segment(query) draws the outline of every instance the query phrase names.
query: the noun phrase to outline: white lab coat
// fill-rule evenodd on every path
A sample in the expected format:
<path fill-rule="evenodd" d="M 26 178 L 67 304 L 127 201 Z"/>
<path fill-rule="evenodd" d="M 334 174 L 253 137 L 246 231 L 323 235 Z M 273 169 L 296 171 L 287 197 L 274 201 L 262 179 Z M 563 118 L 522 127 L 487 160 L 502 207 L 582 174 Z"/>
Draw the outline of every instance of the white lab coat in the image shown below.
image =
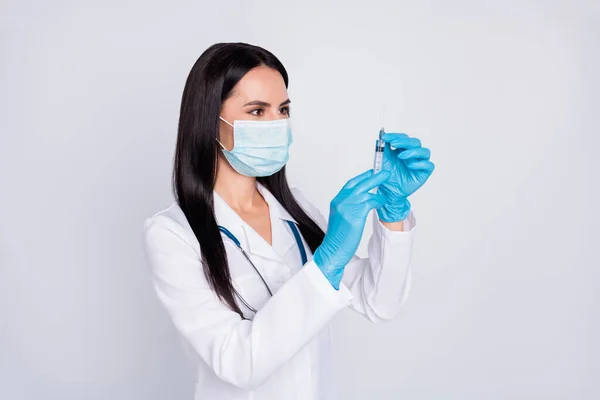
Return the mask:
<path fill-rule="evenodd" d="M 234 285 L 248 303 L 259 311 L 255 314 L 238 301 L 247 321 L 220 302 L 208 284 L 202 268 L 199 244 L 179 206 L 175 204 L 147 219 L 144 232 L 145 248 L 156 292 L 182 337 L 197 366 L 198 373 L 195 399 L 256 399 L 260 400 L 311 399 L 337 399 L 332 368 L 330 341 L 330 321 L 341 310 L 348 306 L 373 322 L 391 320 L 396 316 L 410 288 L 410 262 L 414 231 L 414 219 L 412 214 L 405 223 L 405 232 L 391 231 L 384 227 L 374 213 L 373 233 L 368 244 L 369 258 L 356 257 L 347 265 L 339 291 L 334 289 L 312 259 L 312 253 L 305 241 L 305 247 L 309 261 L 302 267 L 299 250 L 292 232 L 285 220 L 295 221 L 266 188 L 258 183 L 258 189 L 269 205 L 272 231 L 272 247 L 214 192 L 214 208 L 218 223 L 231 231 L 238 239 L 270 286 L 274 296 L 270 298 L 260 278 L 232 241 L 223 235 L 230 270 Z M 296 188 L 291 191 L 304 211 L 326 232 L 326 219 Z"/>

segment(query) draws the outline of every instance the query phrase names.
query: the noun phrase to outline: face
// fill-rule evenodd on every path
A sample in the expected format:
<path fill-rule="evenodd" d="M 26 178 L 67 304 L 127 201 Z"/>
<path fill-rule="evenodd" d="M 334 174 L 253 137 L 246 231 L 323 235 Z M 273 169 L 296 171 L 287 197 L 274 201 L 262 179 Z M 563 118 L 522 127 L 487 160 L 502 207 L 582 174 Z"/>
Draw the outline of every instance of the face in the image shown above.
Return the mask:
<path fill-rule="evenodd" d="M 239 81 L 232 91 L 232 95 L 223 103 L 220 116 L 233 125 L 233 120 L 273 120 L 290 118 L 290 102 L 284 80 L 280 73 L 276 70 L 265 66 L 261 66 L 252 69 Z M 233 135 L 233 127 L 220 120 L 220 141 L 227 150 L 231 150 L 234 144 Z"/>

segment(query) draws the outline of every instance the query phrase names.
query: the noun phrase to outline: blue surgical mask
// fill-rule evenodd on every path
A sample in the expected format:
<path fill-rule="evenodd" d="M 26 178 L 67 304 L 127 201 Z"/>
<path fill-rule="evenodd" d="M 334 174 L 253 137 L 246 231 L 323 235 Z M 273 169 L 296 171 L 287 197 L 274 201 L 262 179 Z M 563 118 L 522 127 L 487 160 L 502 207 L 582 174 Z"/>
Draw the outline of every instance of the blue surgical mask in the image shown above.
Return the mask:
<path fill-rule="evenodd" d="M 232 124 L 220 117 L 218 117 L 233 128 L 234 146 L 232 150 L 228 150 L 217 140 L 221 146 L 224 155 L 232 167 L 239 173 L 246 176 L 257 177 L 270 176 L 282 169 L 289 159 L 289 147 L 293 141 L 291 129 L 290 118 L 266 121 L 254 120 L 234 120 Z"/>

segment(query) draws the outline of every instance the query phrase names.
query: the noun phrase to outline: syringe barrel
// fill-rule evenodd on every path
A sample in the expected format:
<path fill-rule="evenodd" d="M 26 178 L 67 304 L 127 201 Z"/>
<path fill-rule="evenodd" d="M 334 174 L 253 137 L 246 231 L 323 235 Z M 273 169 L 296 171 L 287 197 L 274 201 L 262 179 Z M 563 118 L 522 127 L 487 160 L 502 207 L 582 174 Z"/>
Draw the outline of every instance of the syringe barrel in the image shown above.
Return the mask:
<path fill-rule="evenodd" d="M 376 146 L 374 156 L 374 160 L 373 167 L 374 173 L 377 173 L 381 171 L 382 167 L 382 163 L 384 147 L 384 143 L 380 140 L 376 140 Z"/>

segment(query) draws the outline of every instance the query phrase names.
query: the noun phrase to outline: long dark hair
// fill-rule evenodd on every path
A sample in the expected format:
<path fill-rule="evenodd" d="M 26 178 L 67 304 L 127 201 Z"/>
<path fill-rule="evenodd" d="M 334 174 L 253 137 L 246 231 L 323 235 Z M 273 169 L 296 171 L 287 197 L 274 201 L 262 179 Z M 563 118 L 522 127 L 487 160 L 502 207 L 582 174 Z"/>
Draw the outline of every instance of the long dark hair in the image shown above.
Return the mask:
<path fill-rule="evenodd" d="M 217 225 L 213 205 L 213 190 L 216 178 L 219 152 L 218 144 L 215 138 L 219 138 L 219 117 L 222 104 L 231 94 L 232 89 L 247 72 L 256 67 L 264 65 L 280 72 L 287 88 L 288 84 L 288 75 L 282 63 L 270 52 L 260 47 L 243 43 L 221 43 L 210 46 L 196 61 L 187 79 L 182 98 L 172 180 L 175 197 L 186 217 L 200 245 L 204 273 L 211 287 L 222 301 L 242 317 L 242 312 L 236 303 L 223 240 Z M 313 252 L 322 242 L 324 233 L 296 202 L 288 185 L 284 168 L 271 176 L 257 178 L 274 196 L 298 223 L 301 234 Z"/>

